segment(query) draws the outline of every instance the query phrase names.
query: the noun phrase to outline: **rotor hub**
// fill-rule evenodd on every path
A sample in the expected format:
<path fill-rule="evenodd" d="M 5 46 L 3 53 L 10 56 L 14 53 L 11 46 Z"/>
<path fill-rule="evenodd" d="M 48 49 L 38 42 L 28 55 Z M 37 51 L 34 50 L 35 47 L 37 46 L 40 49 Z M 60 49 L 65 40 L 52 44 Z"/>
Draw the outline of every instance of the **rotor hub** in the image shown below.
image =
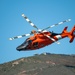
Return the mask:
<path fill-rule="evenodd" d="M 31 31 L 32 34 L 36 34 L 37 32 L 34 30 Z"/>

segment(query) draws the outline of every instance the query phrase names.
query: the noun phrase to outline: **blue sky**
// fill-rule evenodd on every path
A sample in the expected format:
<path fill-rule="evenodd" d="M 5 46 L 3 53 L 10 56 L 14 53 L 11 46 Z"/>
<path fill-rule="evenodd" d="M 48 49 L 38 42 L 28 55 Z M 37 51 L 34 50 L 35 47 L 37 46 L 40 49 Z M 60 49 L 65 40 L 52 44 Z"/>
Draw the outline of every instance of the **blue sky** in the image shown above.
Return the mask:
<path fill-rule="evenodd" d="M 56 27 L 49 29 L 47 30 L 52 31 L 59 33 L 63 31 L 61 30 L 63 30 L 65 26 L 68 26 L 68 31 L 70 31 L 74 25 L 75 23 L 75 0 L 0 0 L 0 64 L 3 63 L 11 61 L 19 58 L 31 56 L 38 53 L 39 54 L 44 52 L 48 52 L 58 54 L 75 54 L 75 39 L 70 45 L 69 40 L 69 38 L 65 38 L 59 41 L 62 44 L 58 45 L 55 43 L 53 43 L 53 44 L 38 50 L 32 51 L 28 51 L 18 52 L 16 49 L 16 47 L 22 43 L 27 38 L 29 37 L 23 37 L 25 38 L 18 39 L 11 41 L 8 40 L 8 38 L 18 35 L 27 34 L 25 33 L 30 33 L 31 30 L 35 30 L 35 28 L 31 27 L 24 19 L 21 15 L 23 12 L 27 17 L 28 15 L 28 17 L 38 28 L 42 29 L 51 25 L 70 18 L 73 20 L 71 22 L 65 23 L 62 25 L 60 25 Z"/>

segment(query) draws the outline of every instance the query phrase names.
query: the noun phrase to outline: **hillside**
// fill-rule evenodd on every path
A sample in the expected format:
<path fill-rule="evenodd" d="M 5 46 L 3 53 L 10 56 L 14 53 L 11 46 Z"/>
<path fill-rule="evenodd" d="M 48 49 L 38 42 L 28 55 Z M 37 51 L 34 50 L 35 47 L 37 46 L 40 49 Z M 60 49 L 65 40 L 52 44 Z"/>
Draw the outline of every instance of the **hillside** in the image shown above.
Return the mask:
<path fill-rule="evenodd" d="M 23 58 L 18 59 L 7 63 L 1 64 L 0 65 L 0 75 L 75 75 L 75 55 L 66 55 L 54 54 L 46 53 L 44 54 L 37 55 L 39 54 L 37 54 L 31 57 Z"/>

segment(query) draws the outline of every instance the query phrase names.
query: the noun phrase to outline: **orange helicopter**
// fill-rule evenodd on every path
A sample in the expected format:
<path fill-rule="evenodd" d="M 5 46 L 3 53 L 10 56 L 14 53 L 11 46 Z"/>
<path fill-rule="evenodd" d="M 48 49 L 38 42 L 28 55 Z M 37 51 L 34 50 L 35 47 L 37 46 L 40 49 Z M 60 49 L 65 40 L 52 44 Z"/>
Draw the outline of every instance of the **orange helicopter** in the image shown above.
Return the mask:
<path fill-rule="evenodd" d="M 9 40 L 13 40 L 19 38 L 26 37 L 24 36 L 29 36 L 31 37 L 27 38 L 21 45 L 16 48 L 18 51 L 22 51 L 31 50 L 35 50 L 46 46 L 51 44 L 55 42 L 55 43 L 59 44 L 61 43 L 57 41 L 66 37 L 69 37 L 70 39 L 70 43 L 73 42 L 73 41 L 75 37 L 75 24 L 74 26 L 70 32 L 67 31 L 67 28 L 69 27 L 65 27 L 63 31 L 61 32 L 63 33 L 58 34 L 60 33 L 56 33 L 52 32 L 46 30 L 55 26 L 63 24 L 63 23 L 71 21 L 71 19 L 66 20 L 53 25 L 41 30 L 42 29 L 38 29 L 38 27 L 29 20 L 28 17 L 26 17 L 23 13 L 22 15 L 25 19 L 26 21 L 30 23 L 30 25 L 37 29 L 37 31 L 33 30 L 33 32 L 32 30 L 30 34 L 26 34 L 14 37 L 10 38 L 9 39 Z M 29 35 L 32 35 L 32 34 L 35 36 L 31 36 Z"/>

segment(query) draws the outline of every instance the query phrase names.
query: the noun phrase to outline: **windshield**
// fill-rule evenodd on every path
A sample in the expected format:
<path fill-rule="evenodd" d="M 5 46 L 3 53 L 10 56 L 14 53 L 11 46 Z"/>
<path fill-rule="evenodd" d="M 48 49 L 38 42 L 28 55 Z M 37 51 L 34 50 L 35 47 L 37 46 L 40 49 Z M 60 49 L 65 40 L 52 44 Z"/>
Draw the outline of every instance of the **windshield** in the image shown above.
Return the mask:
<path fill-rule="evenodd" d="M 31 41 L 29 38 L 25 40 L 22 44 L 22 45 L 27 44 L 28 44 L 32 43 L 32 39 Z"/>
<path fill-rule="evenodd" d="M 32 44 L 32 40 L 28 40 L 29 45 L 31 42 Z"/>

